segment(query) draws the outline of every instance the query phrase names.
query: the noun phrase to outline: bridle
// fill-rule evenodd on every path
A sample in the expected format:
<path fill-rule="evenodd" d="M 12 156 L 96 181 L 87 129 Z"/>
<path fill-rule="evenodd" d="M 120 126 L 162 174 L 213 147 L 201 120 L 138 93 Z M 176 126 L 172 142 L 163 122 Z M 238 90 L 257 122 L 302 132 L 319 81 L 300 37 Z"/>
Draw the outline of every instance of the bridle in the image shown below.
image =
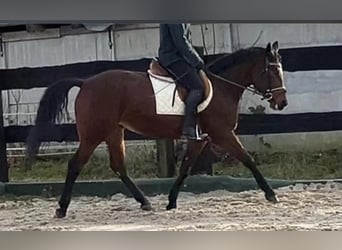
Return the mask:
<path fill-rule="evenodd" d="M 283 91 L 286 93 L 287 91 L 284 85 L 282 85 L 282 86 L 274 88 L 268 88 L 265 93 L 262 93 L 263 98 L 261 99 L 271 99 L 274 92 Z M 259 76 L 258 79 L 265 73 L 267 73 L 269 72 L 271 67 L 282 68 L 282 64 L 279 62 L 269 62 L 268 58 L 266 56 L 265 61 L 265 67 L 264 69 Z M 268 73 L 268 86 L 272 85 L 271 84 L 270 76 Z"/>
<path fill-rule="evenodd" d="M 273 93 L 280 91 L 284 91 L 286 93 L 287 91 L 285 87 L 286 86 L 282 86 L 274 88 L 269 88 L 263 93 L 256 89 L 253 84 L 249 84 L 253 86 L 254 87 L 249 86 L 245 86 L 243 85 L 218 75 L 207 70 L 208 74 L 209 74 L 220 80 L 230 84 L 232 85 L 243 89 L 249 91 L 262 97 L 261 99 L 264 100 L 268 100 L 272 98 Z M 267 73 L 269 73 L 271 67 L 283 68 L 280 62 L 269 62 L 266 56 L 265 61 L 265 66 L 263 70 L 259 75 L 257 79 L 258 79 L 263 76 L 263 74 Z M 268 84 L 270 87 L 270 75 L 268 74 Z"/>

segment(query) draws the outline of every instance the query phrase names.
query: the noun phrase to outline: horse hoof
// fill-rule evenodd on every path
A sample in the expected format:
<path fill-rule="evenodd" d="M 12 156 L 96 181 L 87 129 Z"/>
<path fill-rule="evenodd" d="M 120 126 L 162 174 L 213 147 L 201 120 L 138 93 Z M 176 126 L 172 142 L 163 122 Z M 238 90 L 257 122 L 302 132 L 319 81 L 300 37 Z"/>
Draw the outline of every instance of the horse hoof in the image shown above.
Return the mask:
<path fill-rule="evenodd" d="M 145 211 L 152 211 L 152 207 L 150 203 L 146 203 L 146 204 L 141 205 L 141 209 Z"/>
<path fill-rule="evenodd" d="M 278 203 L 279 201 L 276 195 L 274 194 L 270 195 L 266 195 L 266 199 L 270 202 L 274 204 Z"/>
<path fill-rule="evenodd" d="M 58 208 L 60 209 L 56 209 L 55 218 L 64 218 L 66 215 L 66 210 L 64 209 Z"/>
<path fill-rule="evenodd" d="M 174 202 L 171 203 L 171 201 L 167 206 L 166 209 L 167 210 L 176 209 L 177 207 L 176 203 L 172 203 Z"/>

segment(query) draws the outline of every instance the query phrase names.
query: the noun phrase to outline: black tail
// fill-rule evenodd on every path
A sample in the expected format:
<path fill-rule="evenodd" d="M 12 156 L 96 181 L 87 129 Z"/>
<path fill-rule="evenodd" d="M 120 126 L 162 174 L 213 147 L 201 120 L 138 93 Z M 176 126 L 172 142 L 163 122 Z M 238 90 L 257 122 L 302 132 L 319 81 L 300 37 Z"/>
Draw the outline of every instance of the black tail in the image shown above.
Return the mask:
<path fill-rule="evenodd" d="M 40 102 L 35 122 L 35 126 L 31 129 L 26 142 L 26 153 L 27 157 L 31 160 L 35 157 L 39 150 L 40 145 L 43 138 L 44 134 L 48 133 L 52 126 L 55 124 L 56 118 L 60 118 L 62 111 L 67 108 L 68 100 L 68 93 L 71 88 L 76 86 L 81 87 L 84 81 L 80 79 L 69 79 L 65 80 L 59 81 L 49 86 L 46 90 Z"/>

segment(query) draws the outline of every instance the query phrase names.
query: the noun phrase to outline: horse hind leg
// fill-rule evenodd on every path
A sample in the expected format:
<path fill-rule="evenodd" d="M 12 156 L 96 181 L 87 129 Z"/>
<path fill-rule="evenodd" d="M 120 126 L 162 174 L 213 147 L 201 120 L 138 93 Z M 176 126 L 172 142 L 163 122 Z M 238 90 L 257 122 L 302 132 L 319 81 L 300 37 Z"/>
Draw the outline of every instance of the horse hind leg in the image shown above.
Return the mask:
<path fill-rule="evenodd" d="M 133 181 L 128 175 L 124 163 L 125 152 L 124 135 L 124 129 L 120 127 L 115 129 L 106 140 L 108 146 L 110 157 L 110 165 L 111 169 L 115 172 L 125 185 L 129 189 L 133 196 L 141 205 L 141 209 L 148 211 L 152 210 L 152 207 L 150 203 L 143 193 L 136 185 Z"/>
<path fill-rule="evenodd" d="M 67 210 L 71 200 L 72 190 L 75 182 L 85 164 L 87 163 L 90 157 L 99 143 L 90 143 L 81 141 L 79 147 L 77 151 L 69 161 L 68 166 L 67 174 L 64 186 L 61 197 L 59 201 L 59 207 L 56 211 L 56 218 L 62 218 L 66 216 Z"/>

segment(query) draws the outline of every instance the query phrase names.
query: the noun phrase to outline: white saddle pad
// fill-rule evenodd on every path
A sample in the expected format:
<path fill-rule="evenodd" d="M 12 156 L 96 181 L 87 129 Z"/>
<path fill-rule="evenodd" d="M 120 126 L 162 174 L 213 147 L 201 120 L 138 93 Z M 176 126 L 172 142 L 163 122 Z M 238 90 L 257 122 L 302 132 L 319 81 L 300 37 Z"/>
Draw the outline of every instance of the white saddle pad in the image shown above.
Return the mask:
<path fill-rule="evenodd" d="M 153 74 L 149 69 L 148 72 L 149 76 L 153 88 L 156 102 L 156 113 L 162 115 L 184 115 L 185 104 L 180 98 L 176 90 L 175 96 L 174 105 L 172 105 L 173 97 L 176 86 L 175 81 L 170 77 L 166 77 L 160 76 Z M 203 102 L 198 105 L 198 113 L 199 113 L 205 110 L 209 104 L 211 100 L 213 95 L 212 85 L 209 79 L 209 94 L 207 98 Z"/>

